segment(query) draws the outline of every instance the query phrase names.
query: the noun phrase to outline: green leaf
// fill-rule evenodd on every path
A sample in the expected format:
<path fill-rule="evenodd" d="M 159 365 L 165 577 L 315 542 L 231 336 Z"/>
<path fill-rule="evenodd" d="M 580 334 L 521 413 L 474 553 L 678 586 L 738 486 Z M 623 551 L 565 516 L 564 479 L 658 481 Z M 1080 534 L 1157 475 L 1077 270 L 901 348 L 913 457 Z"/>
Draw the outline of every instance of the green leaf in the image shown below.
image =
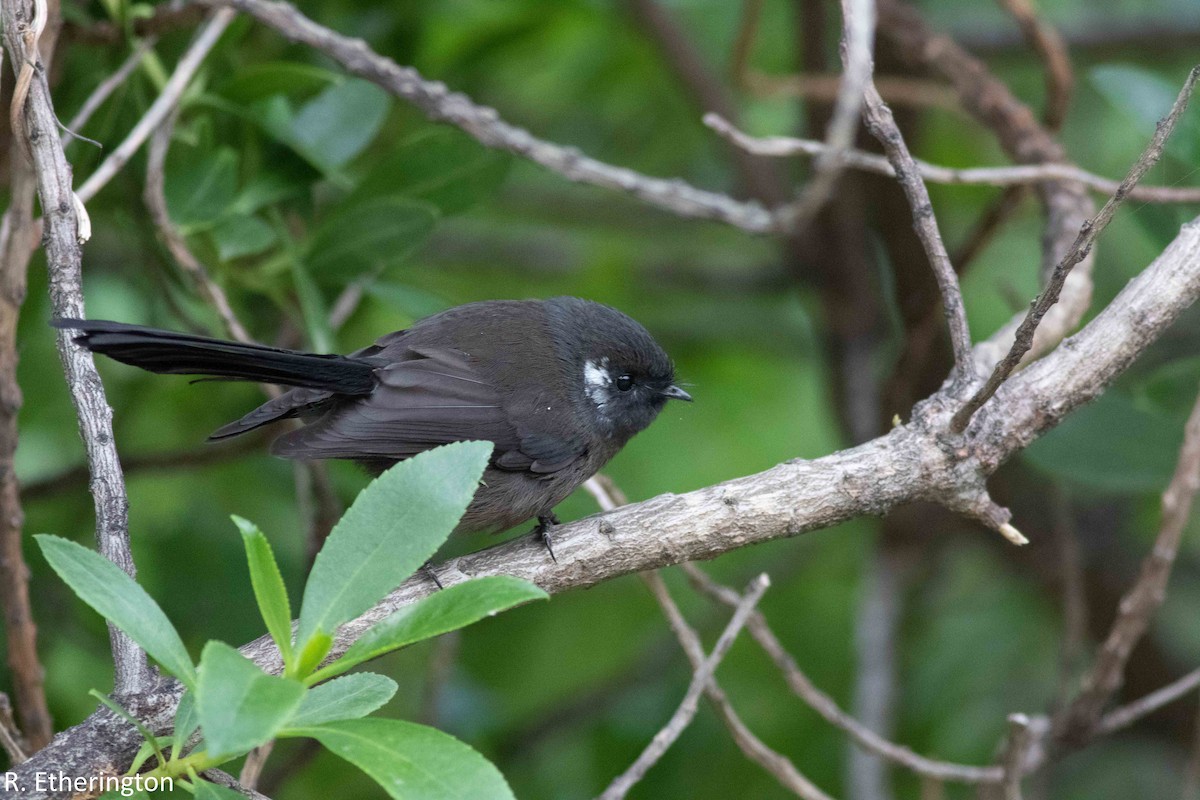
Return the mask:
<path fill-rule="evenodd" d="M 401 195 L 430 203 L 445 215 L 458 213 L 495 194 L 506 176 L 511 159 L 506 154 L 485 147 L 466 134 L 453 129 L 440 127 L 429 129 L 404 141 L 388 156 L 372 166 L 359 184 L 350 201 L 386 195 Z"/>
<path fill-rule="evenodd" d="M 292 632 L 290 606 L 285 585 L 268 540 L 258 527 L 241 517 L 235 515 L 231 518 L 241 532 L 248 562 L 253 590 L 263 619 L 268 631 L 279 648 L 285 665 L 291 668 L 294 658 L 291 639 Z"/>
<path fill-rule="evenodd" d="M 461 442 L 433 449 L 395 465 L 367 486 L 332 531 L 315 560 L 304 594 L 296 642 L 306 642 L 317 630 L 333 633 L 339 625 L 362 613 L 399 584 L 435 553 L 457 524 L 473 496 L 494 446 L 489 442 Z"/>
<path fill-rule="evenodd" d="M 1110 391 L 1092 403 L 1073 413 L 1059 426 L 1031 445 L 1022 457 L 1041 470 L 1081 485 L 1111 492 L 1157 492 L 1164 488 L 1172 477 L 1184 420 L 1140 408 L 1129 398 L 1116 391 Z"/>
<path fill-rule="evenodd" d="M 181 697 L 176 710 L 171 746 L 173 759 L 181 757 L 183 749 L 192 735 L 196 731 L 200 724 L 195 702 L 195 693 L 191 690 L 187 690 Z"/>
<path fill-rule="evenodd" d="M 451 586 L 399 610 L 370 628 L 336 661 L 313 675 L 309 682 L 321 680 L 342 673 L 356 665 L 412 643 L 458 629 L 517 605 L 534 600 L 549 598 L 543 590 L 529 582 L 509 576 L 492 576 L 473 580 Z"/>
<path fill-rule="evenodd" d="M 1185 74 L 1180 72 L 1176 79 L 1169 80 L 1158 72 L 1139 66 L 1115 64 L 1105 64 L 1091 69 L 1088 77 L 1092 86 L 1111 106 L 1119 117 L 1131 122 L 1138 138 L 1148 138 L 1154 131 L 1157 122 L 1169 113 L 1184 81 Z M 1191 165 L 1200 157 L 1200 124 L 1193 114 L 1186 114 L 1179 120 L 1175 134 L 1164 146 L 1167 153 Z"/>
<path fill-rule="evenodd" d="M 400 312 L 413 321 L 429 316 L 446 309 L 450 304 L 434 293 L 415 287 L 399 283 L 384 281 L 370 281 L 365 284 L 365 292 L 396 311 Z"/>
<path fill-rule="evenodd" d="M 332 721 L 364 717 L 381 707 L 397 692 L 397 684 L 388 677 L 372 673 L 361 673 L 341 677 L 309 689 L 302 703 L 286 726 L 287 730 L 323 724 Z"/>
<path fill-rule="evenodd" d="M 182 228 L 195 229 L 210 224 L 223 217 L 237 192 L 238 155 L 232 148 L 223 147 L 214 151 L 191 156 L 184 160 L 171 159 L 172 168 L 166 170 L 165 194 L 172 221 Z"/>
<path fill-rule="evenodd" d="M 293 680 L 268 675 L 233 648 L 221 642 L 210 641 L 203 650 L 199 671 L 196 706 L 208 754 L 214 757 L 239 755 L 272 739 L 300 705 L 305 693 L 303 685 Z"/>
<path fill-rule="evenodd" d="M 437 217 L 436 209 L 426 203 L 395 196 L 378 198 L 342 208 L 325 219 L 314 231 L 308 245 L 306 261 L 314 278 L 324 283 L 337 282 L 393 265 L 402 261 L 426 240 L 432 231 Z"/>
<path fill-rule="evenodd" d="M 390 108 L 390 97 L 383 89 L 368 81 L 360 79 L 350 79 L 338 85 L 330 87 L 300 109 L 292 124 L 292 139 L 301 151 L 306 153 L 320 166 L 331 169 L 342 166 L 363 150 L 376 135 Z"/>
<path fill-rule="evenodd" d="M 500 772 L 477 752 L 453 737 L 429 727 L 399 720 L 376 718 L 367 718 L 327 723 L 294 732 L 316 739 L 332 752 L 355 765 L 378 783 L 393 798 L 401 800 L 514 800 L 514 796 Z"/>
<path fill-rule="evenodd" d="M 231 216 L 218 223 L 213 229 L 211 234 L 216 244 L 218 255 L 222 261 L 228 261 L 243 257 L 262 253 L 277 241 L 274 229 L 264 221 L 253 216 Z"/>
<path fill-rule="evenodd" d="M 217 92 L 225 98 L 236 103 L 249 104 L 273 95 L 290 95 L 313 94 L 338 83 L 341 79 L 338 74 L 322 68 L 292 61 L 280 61 L 240 67 L 231 79 L 223 83 Z"/>
<path fill-rule="evenodd" d="M 306 644 L 301 648 L 294 673 L 295 677 L 302 678 L 308 675 L 316 668 L 329 652 L 332 646 L 332 637 L 323 631 L 319 630 L 310 636 Z"/>
<path fill-rule="evenodd" d="M 193 800 L 245 800 L 245 795 L 230 788 L 201 779 L 195 782 L 195 791 L 193 796 Z"/>
<path fill-rule="evenodd" d="M 169 673 L 178 678 L 189 688 L 194 688 L 196 681 L 195 668 L 179 635 L 162 610 L 143 588 L 118 567 L 98 553 L 71 541 L 56 536 L 42 534 L 35 536 L 44 556 L 54 570 L 82 600 L 128 635 Z"/>
<path fill-rule="evenodd" d="M 329 323 L 329 314 L 323 295 L 303 261 L 298 258 L 292 258 L 290 262 L 293 280 L 307 332 L 315 350 L 319 352 L 332 352 L 334 348 L 334 335 Z"/>

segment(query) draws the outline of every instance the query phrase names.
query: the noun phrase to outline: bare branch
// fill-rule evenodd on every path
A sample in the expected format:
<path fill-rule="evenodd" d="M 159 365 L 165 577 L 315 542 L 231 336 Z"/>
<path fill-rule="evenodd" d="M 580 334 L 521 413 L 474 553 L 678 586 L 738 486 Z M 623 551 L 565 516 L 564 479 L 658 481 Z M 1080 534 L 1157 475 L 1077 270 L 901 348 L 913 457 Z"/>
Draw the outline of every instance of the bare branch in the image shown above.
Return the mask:
<path fill-rule="evenodd" d="M 6 650 L 18 712 L 33 747 L 43 746 L 54 733 L 45 694 L 42 667 L 37 650 L 37 633 L 29 593 L 29 571 L 23 553 L 24 514 L 21 493 L 15 469 L 15 459 L 19 438 L 18 414 L 24 402 L 17 371 L 19 356 L 17 329 L 27 289 L 27 270 L 38 239 L 33 218 L 33 203 L 37 182 L 22 146 L 14 139 L 8 148 L 11 173 L 9 206 L 0 222 L 0 605 L 3 609 Z M 42 38 L 42 51 L 48 55 L 54 44 L 50 35 Z"/>
<path fill-rule="evenodd" d="M 1047 127 L 1052 131 L 1058 131 L 1065 120 L 1075 79 L 1066 43 L 1055 27 L 1038 17 L 1033 0 L 998 0 L 999 4 L 1013 16 L 1021 31 L 1022 35 L 1035 51 L 1044 64 L 1045 72 L 1046 98 L 1043 118 Z"/>
<path fill-rule="evenodd" d="M 203 777 L 214 783 L 233 790 L 252 800 L 271 800 L 267 796 L 259 792 L 249 785 L 244 784 L 227 773 L 213 768 L 203 773 Z"/>
<path fill-rule="evenodd" d="M 829 723 L 845 732 L 857 746 L 902 766 L 919 775 L 939 780 L 969 783 L 999 783 L 1004 775 L 1001 768 L 964 765 L 927 758 L 905 747 L 886 740 L 841 709 L 835 701 L 812 683 L 783 646 L 761 613 L 754 613 L 747 622 L 750 633 L 781 671 L 790 689 Z M 720 585 L 694 564 L 683 564 L 683 570 L 695 587 L 704 594 L 727 605 L 737 602 L 738 595 L 730 588 Z"/>
<path fill-rule="evenodd" d="M 64 148 L 76 137 L 76 133 L 84 127 L 91 117 L 128 78 L 157 43 L 157 37 L 152 36 L 139 42 L 122 64 L 96 87 L 67 125 L 61 140 Z"/>
<path fill-rule="evenodd" d="M 830 102 L 836 100 L 842 81 L 839 74 L 813 73 L 774 75 L 748 69 L 741 81 L 749 91 L 760 97 L 791 97 Z M 952 113 L 960 117 L 966 115 L 953 90 L 933 81 L 894 75 L 877 75 L 875 79 L 878 91 L 889 105 L 917 108 L 934 108 Z"/>
<path fill-rule="evenodd" d="M 1003 761 L 1004 776 L 1002 786 L 1005 800 L 1022 800 L 1021 781 L 1024 772 L 1025 760 L 1034 739 L 1034 734 L 1030 720 L 1025 714 L 1010 714 L 1007 719 L 1009 731 Z"/>
<path fill-rule="evenodd" d="M 870 83 L 872 74 L 876 16 L 874 0 L 842 0 L 844 22 L 841 43 L 843 74 L 825 138 L 826 149 L 819 153 L 813 166 L 813 175 L 795 202 L 779 210 L 779 216 L 790 229 L 804 229 L 826 202 L 844 165 L 843 154 L 852 148 L 859 126 L 860 113 L 864 103 L 864 91 Z"/>
<path fill-rule="evenodd" d="M 1025 186 L 1051 180 L 1065 180 L 1078 182 L 1098 192 L 1113 194 L 1120 188 L 1120 182 L 1096 175 L 1071 164 L 1051 163 L 997 167 L 951 168 L 914 159 L 919 176 L 927 182 L 952 185 Z M 817 141 L 783 136 L 753 137 L 741 131 L 719 115 L 710 113 L 704 116 L 704 124 L 747 151 L 758 155 L 784 157 L 799 155 L 816 155 L 829 151 L 825 144 Z M 1187 203 L 1200 202 L 1200 187 L 1139 186 L 1132 187 L 1126 196 L 1131 199 L 1153 203 Z M 843 158 L 848 167 L 892 177 L 896 176 L 895 169 L 886 157 L 854 149 L 843 152 Z"/>
<path fill-rule="evenodd" d="M 943 243 L 927 190 L 890 110 L 883 102 L 872 82 L 868 80 L 865 93 L 867 127 L 883 146 L 913 212 L 914 227 L 932 267 L 942 299 L 943 312 L 947 322 L 958 378 L 969 381 L 974 378 L 974 367 L 971 354 L 970 333 L 958 279 Z"/>
<path fill-rule="evenodd" d="M 53 312 L 57 317 L 85 317 L 81 286 L 81 254 L 78 242 L 80 224 L 71 184 L 71 172 L 56 132 L 57 122 L 45 80 L 31 80 L 23 113 L 17 115 L 23 124 L 13 135 L 26 142 L 32 156 L 44 218 L 44 243 L 50 276 L 50 290 Z M 112 433 L 111 412 L 91 354 L 74 344 L 65 330 L 58 335 L 58 347 L 90 464 L 97 525 L 96 536 L 100 552 L 132 576 L 135 572 L 128 536 L 128 507 L 123 476 Z M 115 668 L 115 691 L 119 696 L 145 691 L 152 685 L 153 675 L 141 650 L 122 632 L 110 625 Z M 27 34 L 40 29 L 38 21 L 26 19 L 26 10 L 21 0 L 4 0 L 0 5 L 6 42 L 12 63 L 27 66 L 38 56 Z"/>
<path fill-rule="evenodd" d="M 693 719 L 697 710 L 700 696 L 711 680 L 717 667 L 731 646 L 770 583 L 768 576 L 764 572 L 750 583 L 737 605 L 733 615 L 707 659 L 695 671 L 691 682 L 680 705 L 669 721 L 654 737 L 647 747 L 626 772 L 617 777 L 600 796 L 600 800 L 622 800 L 630 790 L 661 757 Z"/>
<path fill-rule="evenodd" d="M 0 748 L 4 749 L 12 765 L 20 764 L 27 759 L 27 745 L 21 732 L 13 718 L 12 710 L 8 696 L 0 691 Z"/>
<path fill-rule="evenodd" d="M 1091 670 L 1084 678 L 1080 692 L 1058 721 L 1059 735 L 1068 740 L 1085 735 L 1095 727 L 1105 706 L 1123 682 L 1125 669 L 1129 656 L 1149 625 L 1151 617 L 1163 602 L 1168 581 L 1196 493 L 1200 490 L 1200 395 L 1187 422 L 1174 475 L 1162 497 L 1162 522 L 1152 550 L 1144 559 L 1138 579 L 1122 599 L 1117 616 Z"/>
<path fill-rule="evenodd" d="M 1141 698 L 1104 715 L 1096 729 L 1097 735 L 1106 735 L 1121 730 L 1200 687 L 1200 667 L 1169 684 Z"/>
<path fill-rule="evenodd" d="M 164 86 L 161 93 L 123 141 L 109 155 L 78 189 L 77 195 L 85 203 L 91 199 L 120 171 L 146 140 L 166 119 L 177 106 L 183 94 L 208 53 L 216 43 L 234 16 L 230 10 L 222 9 L 212 14 L 198 32 L 194 40 L 177 64 L 174 71 Z"/>
<path fill-rule="evenodd" d="M 800 772 L 791 761 L 762 742 L 741 719 L 714 677 L 706 685 L 704 691 L 736 743 L 746 757 L 758 764 L 775 778 L 786 789 L 805 800 L 831 800 L 828 796 Z M 641 573 L 643 580 L 660 606 L 672 630 L 688 658 L 694 671 L 701 669 L 705 656 L 699 637 L 687 622 L 672 598 L 658 571 Z M 604 475 L 598 474 L 584 483 L 584 487 L 596 500 L 602 510 L 610 511 L 627 504 L 626 497 L 611 479 Z"/>
<path fill-rule="evenodd" d="M 897 55 L 907 66 L 943 79 L 955 90 L 964 109 L 995 134 L 1006 153 L 1020 164 L 1069 162 L 1061 145 L 1037 121 L 1036 115 L 981 63 L 950 38 L 934 31 L 915 8 L 898 0 L 879 0 L 879 36 L 889 41 Z M 1082 184 L 1063 180 L 1036 184 L 1037 193 L 1047 215 L 1042 241 L 1043 283 L 1073 242 L 1081 225 L 1094 215 L 1095 207 Z M 1039 356 L 1050 349 L 1079 324 L 1091 302 L 1094 253 L 1089 253 L 1073 270 L 1064 285 L 1059 303 L 1045 316 L 1035 338 L 1032 353 Z M 1016 329 L 1024 315 L 1020 315 L 974 348 L 977 373 L 989 373 L 1010 348 Z"/>
<path fill-rule="evenodd" d="M 1086 257 L 1095 240 L 1108 224 L 1129 192 L 1160 158 L 1165 144 L 1186 107 L 1200 73 L 1200 67 L 1193 67 L 1169 114 L 1158 123 L 1155 134 L 1146 149 L 1134 164 L 1121 184 L 1096 217 L 1083 225 L 1071 248 L 1055 267 L 1046 286 L 1033 303 L 1029 312 L 1017 330 L 1010 351 L 998 364 L 986 382 L 954 416 L 951 422 L 951 431 L 963 432 L 975 412 L 994 395 L 999 387 L 1018 366 L 1032 347 L 1037 328 L 1047 311 L 1055 304 L 1071 270 Z"/>
<path fill-rule="evenodd" d="M 752 733 L 736 712 L 725 693 L 714 678 L 708 682 L 704 691 L 736 743 L 746 757 L 763 767 L 769 773 L 786 789 L 805 800 L 831 800 L 828 796 L 801 773 L 789 759 L 768 747 Z M 703 666 L 704 654 L 699 637 L 687 623 L 658 572 L 646 572 L 641 576 L 661 608 L 694 670 L 698 670 Z"/>
<path fill-rule="evenodd" d="M 238 341 L 245 343 L 251 342 L 251 337 L 237 317 L 222 287 L 212 279 L 207 269 L 191 252 L 183 236 L 170 218 L 165 195 L 165 161 L 174 129 L 176 114 L 172 109 L 151 136 L 148 149 L 145 185 L 143 199 L 153 221 L 168 249 L 180 267 L 190 277 L 201 296 L 217 313 L 228 334 Z M 198 38 L 194 48 L 202 41 Z"/>

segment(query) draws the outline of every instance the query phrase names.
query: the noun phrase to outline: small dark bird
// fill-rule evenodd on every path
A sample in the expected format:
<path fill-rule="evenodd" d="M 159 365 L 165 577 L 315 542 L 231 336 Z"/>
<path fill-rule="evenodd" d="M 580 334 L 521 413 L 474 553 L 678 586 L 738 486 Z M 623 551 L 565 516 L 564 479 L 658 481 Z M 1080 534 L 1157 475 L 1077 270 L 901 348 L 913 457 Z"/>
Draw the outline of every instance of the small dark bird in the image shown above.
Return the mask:
<path fill-rule="evenodd" d="M 432 447 L 463 440 L 488 440 L 496 445 L 480 486 L 457 531 L 501 531 L 534 517 L 549 549 L 548 527 L 558 522 L 552 509 L 612 458 L 636 434 L 652 422 L 669 399 L 692 400 L 674 381 L 674 365 L 642 325 L 611 307 L 576 298 L 562 297 L 544 301 L 483 301 L 452 308 L 378 339 L 375 344 L 346 356 L 313 354 L 105 321 L 58 319 L 53 326 L 82 332 L 74 340 L 87 349 L 151 372 L 258 381 L 294 388 L 211 434 L 210 441 L 230 438 L 281 420 L 299 418 L 305 425 L 275 438 L 270 452 L 286 459 L 354 459 L 374 474 Z"/>

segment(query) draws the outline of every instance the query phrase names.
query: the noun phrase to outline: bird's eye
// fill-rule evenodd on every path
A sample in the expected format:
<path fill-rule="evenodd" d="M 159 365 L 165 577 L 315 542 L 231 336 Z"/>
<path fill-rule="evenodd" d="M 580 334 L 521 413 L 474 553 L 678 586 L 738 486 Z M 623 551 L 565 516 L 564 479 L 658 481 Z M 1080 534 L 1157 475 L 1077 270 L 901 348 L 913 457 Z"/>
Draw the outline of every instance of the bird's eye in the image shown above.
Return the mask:
<path fill-rule="evenodd" d="M 634 383 L 633 378 L 627 374 L 622 374 L 616 378 L 615 383 L 618 390 L 622 392 L 629 391 L 632 387 Z"/>

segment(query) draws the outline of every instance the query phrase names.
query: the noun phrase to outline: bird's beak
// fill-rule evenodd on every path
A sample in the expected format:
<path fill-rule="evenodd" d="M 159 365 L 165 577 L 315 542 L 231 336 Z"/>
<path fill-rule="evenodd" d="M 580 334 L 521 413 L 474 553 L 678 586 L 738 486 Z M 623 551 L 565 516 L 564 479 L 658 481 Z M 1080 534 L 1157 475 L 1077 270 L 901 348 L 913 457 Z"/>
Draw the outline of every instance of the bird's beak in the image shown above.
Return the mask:
<path fill-rule="evenodd" d="M 667 398 L 681 400 L 691 402 L 693 398 L 685 391 L 677 386 L 672 385 L 662 391 L 661 395 Z"/>

